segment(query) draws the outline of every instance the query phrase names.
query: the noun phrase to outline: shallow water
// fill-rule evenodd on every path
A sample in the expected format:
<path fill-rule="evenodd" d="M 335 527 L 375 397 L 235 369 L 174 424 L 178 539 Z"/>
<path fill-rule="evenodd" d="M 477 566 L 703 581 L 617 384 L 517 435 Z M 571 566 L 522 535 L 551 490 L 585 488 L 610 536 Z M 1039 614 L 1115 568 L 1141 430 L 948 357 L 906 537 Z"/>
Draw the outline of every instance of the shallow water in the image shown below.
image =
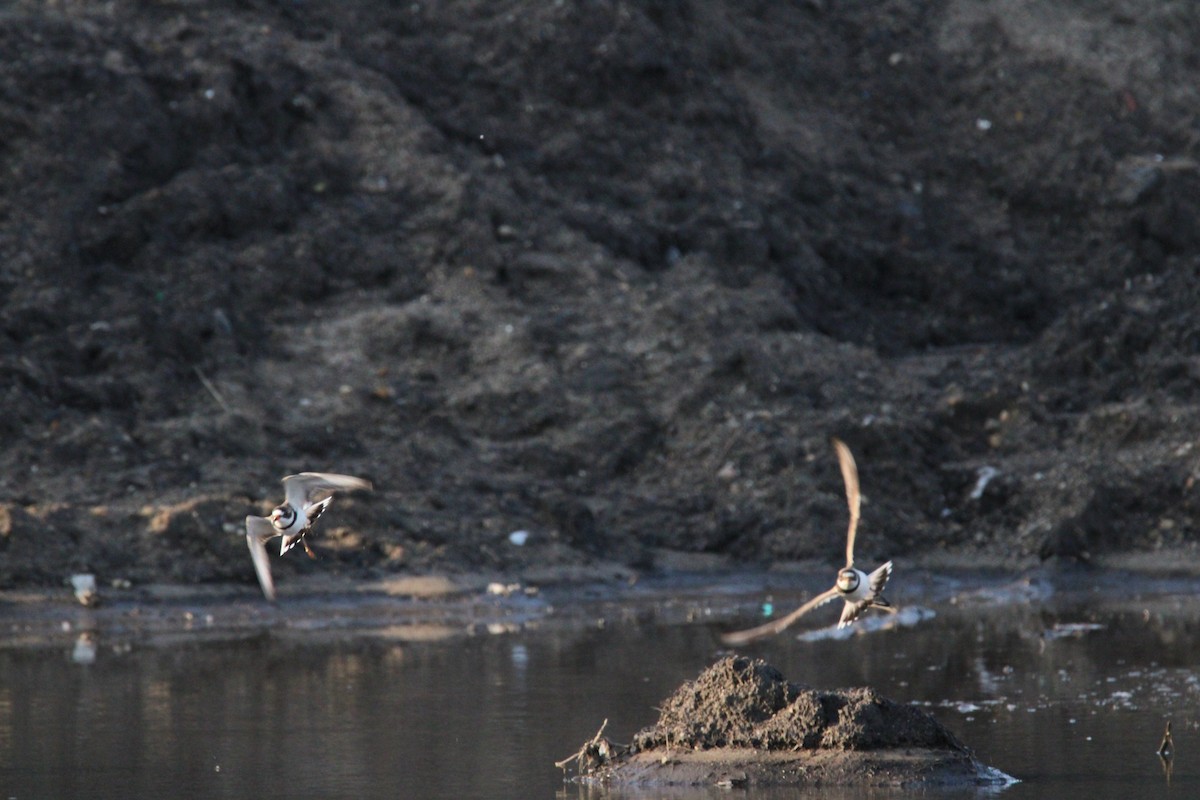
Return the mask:
<path fill-rule="evenodd" d="M 329 630 L 291 623 L 257 631 L 147 638 L 96 632 L 79 639 L 65 636 L 52 646 L 0 648 L 0 789 L 6 797 L 131 797 L 186 792 L 189 796 L 252 797 L 726 797 L 740 792 L 712 789 L 636 794 L 565 783 L 554 762 L 571 754 L 608 719 L 607 736 L 621 742 L 655 719 L 654 705 L 721 655 L 714 631 L 750 620 L 764 598 L 788 609 L 802 594 L 679 584 L 577 602 L 569 594 L 547 595 L 512 623 L 470 626 L 472 633 L 431 641 L 410 641 L 412 630 L 387 627 Z M 804 628 L 744 650 L 767 659 L 794 681 L 822 687 L 874 684 L 885 696 L 926 706 L 989 764 L 1023 781 L 1001 792 L 1005 798 L 1060 796 L 1084 790 L 1090 799 L 1195 795 L 1200 789 L 1200 621 L 1197 585 L 1108 575 L 1061 586 L 1052 581 L 911 581 L 908 589 L 936 614 L 909 626 L 862 627 L 846 639 L 819 627 L 837 616 L 815 612 Z M 1154 751 L 1170 718 L 1177 750 L 1169 778 Z M 754 798 L 817 797 L 797 790 L 753 791 Z M 821 798 L 903 795 L 821 790 Z"/>

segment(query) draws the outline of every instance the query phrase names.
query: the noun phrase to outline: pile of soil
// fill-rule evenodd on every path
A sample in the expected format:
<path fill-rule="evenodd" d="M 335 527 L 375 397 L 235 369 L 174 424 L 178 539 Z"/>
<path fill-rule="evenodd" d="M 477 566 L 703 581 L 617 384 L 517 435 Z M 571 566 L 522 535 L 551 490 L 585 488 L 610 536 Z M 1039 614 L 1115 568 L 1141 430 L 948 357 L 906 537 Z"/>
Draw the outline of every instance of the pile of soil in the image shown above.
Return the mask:
<path fill-rule="evenodd" d="M 887 700 L 868 688 L 823 692 L 788 682 L 778 670 L 757 658 L 733 657 L 720 660 L 663 702 L 658 723 L 636 734 L 632 743 L 622 748 L 598 737 L 580 749 L 579 774 L 585 780 L 624 784 L 787 784 L 802 783 L 894 785 L 909 784 L 994 783 L 1004 778 L 978 763 L 945 727 L 923 711 Z"/>
<path fill-rule="evenodd" d="M 989 553 L 1021 560 L 1193 547 L 1200 518 L 1200 316 L 1200 171 L 1197 167 L 1200 15 L 1191 3 L 1139 0 L 1113 5 L 1039 0 L 886 0 L 880 3 L 598 2 L 137 2 L 15 1 L 0 13 L 0 588 L 60 584 L 73 571 L 109 580 L 255 583 L 240 520 L 280 500 L 279 477 L 306 469 L 365 475 L 378 491 L 338 501 L 323 521 L 318 563 L 293 553 L 275 564 L 280 585 L 299 572 L 378 578 L 403 571 L 504 571 L 610 562 L 653 569 L 662 551 L 690 551 L 746 562 L 839 557 L 844 527 L 842 488 L 827 440 L 837 434 L 856 452 L 866 499 L 859 558 Z"/>

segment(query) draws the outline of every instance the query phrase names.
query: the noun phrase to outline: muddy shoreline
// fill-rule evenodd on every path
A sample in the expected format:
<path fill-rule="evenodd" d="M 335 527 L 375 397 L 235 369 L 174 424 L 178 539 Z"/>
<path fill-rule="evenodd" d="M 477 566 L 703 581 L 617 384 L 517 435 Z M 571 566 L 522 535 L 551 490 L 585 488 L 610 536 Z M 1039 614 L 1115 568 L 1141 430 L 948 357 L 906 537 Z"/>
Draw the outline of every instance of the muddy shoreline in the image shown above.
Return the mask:
<path fill-rule="evenodd" d="M 714 652 L 720 650 L 719 633 L 760 619 L 765 603 L 781 614 L 826 586 L 829 567 L 808 562 L 785 565 L 774 571 L 705 570 L 640 575 L 616 563 L 589 569 L 540 569 L 504 575 L 459 573 L 357 581 L 317 576 L 282 584 L 278 603 L 265 603 L 256 587 L 239 584 L 214 585 L 156 584 L 118 588 L 101 585 L 99 606 L 82 608 L 68 587 L 0 591 L 0 624 L 6 632 L 1 647 L 42 647 L 67 645 L 83 633 L 112 642 L 138 641 L 148 644 L 190 637 L 216 639 L 263 635 L 319 640 L 344 636 L 419 641 L 560 627 L 571 628 L 613 624 L 702 624 L 712 629 Z M 987 569 L 939 560 L 907 565 L 897 575 L 895 604 L 914 613 L 863 621 L 849 634 L 894 625 L 920 624 L 923 615 L 948 610 L 982 610 L 1036 604 L 1048 614 L 1057 609 L 1112 609 L 1168 613 L 1174 595 L 1200 593 L 1200 572 L 1185 552 L 1154 559 L 1123 560 L 1107 569 L 1033 567 L 1016 571 L 998 562 Z M 787 632 L 783 639 L 820 636 L 837 619 L 816 614 L 807 623 Z"/>

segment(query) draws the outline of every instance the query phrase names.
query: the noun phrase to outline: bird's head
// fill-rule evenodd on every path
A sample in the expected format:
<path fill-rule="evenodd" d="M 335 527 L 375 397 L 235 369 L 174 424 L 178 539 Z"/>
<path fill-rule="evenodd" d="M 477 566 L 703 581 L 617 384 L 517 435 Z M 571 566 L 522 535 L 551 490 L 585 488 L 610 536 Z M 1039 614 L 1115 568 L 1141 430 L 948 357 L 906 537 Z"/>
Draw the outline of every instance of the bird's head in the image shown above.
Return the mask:
<path fill-rule="evenodd" d="M 860 577 L 858 571 L 848 568 L 840 571 L 836 581 L 836 586 L 839 591 L 843 593 L 852 593 L 858 589 L 860 582 Z"/>
<path fill-rule="evenodd" d="M 295 520 L 296 516 L 296 511 L 289 505 L 285 504 L 274 508 L 269 516 L 272 525 L 277 529 L 284 530 L 290 527 Z"/>

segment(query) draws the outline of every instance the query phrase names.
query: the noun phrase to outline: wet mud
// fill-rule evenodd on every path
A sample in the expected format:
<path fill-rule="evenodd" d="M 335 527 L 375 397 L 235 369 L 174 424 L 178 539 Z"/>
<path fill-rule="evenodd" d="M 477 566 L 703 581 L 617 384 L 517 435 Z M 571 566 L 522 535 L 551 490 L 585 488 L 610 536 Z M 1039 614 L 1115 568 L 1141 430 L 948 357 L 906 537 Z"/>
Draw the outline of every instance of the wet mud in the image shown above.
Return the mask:
<path fill-rule="evenodd" d="M 838 556 L 843 501 L 827 438 L 843 437 L 858 457 L 865 499 L 860 555 L 864 561 L 924 554 L 1070 562 L 1194 545 L 1198 517 L 1200 355 L 1197 130 L 1199 13 L 1188 3 L 1065 4 L 1048 0 L 763 4 L 708 2 L 231 3 L 9 2 L 0 16 L 0 526 L 0 588 L 61 587 L 73 573 L 95 573 L 98 583 L 255 584 L 240 521 L 278 502 L 280 476 L 312 469 L 369 477 L 377 493 L 335 501 L 315 544 L 322 558 L 276 558 L 277 583 L 323 574 L 348 584 L 400 574 L 518 571 L 615 562 L 643 573 L 661 568 L 663 551 L 753 565 Z"/>

